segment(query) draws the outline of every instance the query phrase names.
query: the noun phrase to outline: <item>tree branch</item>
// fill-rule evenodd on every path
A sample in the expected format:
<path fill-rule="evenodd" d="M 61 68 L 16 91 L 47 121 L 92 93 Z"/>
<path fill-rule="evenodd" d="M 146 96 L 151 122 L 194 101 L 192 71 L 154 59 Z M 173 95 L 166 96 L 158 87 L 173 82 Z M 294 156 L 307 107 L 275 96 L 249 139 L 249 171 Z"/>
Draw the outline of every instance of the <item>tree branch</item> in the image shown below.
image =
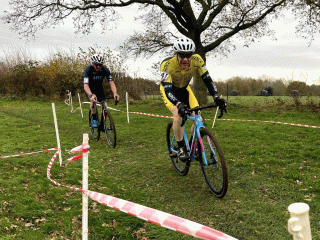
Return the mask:
<path fill-rule="evenodd" d="M 237 24 L 237 26 L 233 28 L 232 29 L 232 30 L 224 34 L 215 41 L 208 45 L 204 47 L 206 53 L 214 49 L 220 45 L 225 40 L 230 38 L 241 31 L 249 28 L 257 24 L 261 21 L 278 7 L 285 3 L 287 1 L 285 0 L 281 0 L 276 4 L 272 5 L 269 9 L 267 9 L 264 13 L 254 20 L 247 23 L 240 24 Z M 243 17 L 241 20 L 241 23 L 243 22 Z"/>

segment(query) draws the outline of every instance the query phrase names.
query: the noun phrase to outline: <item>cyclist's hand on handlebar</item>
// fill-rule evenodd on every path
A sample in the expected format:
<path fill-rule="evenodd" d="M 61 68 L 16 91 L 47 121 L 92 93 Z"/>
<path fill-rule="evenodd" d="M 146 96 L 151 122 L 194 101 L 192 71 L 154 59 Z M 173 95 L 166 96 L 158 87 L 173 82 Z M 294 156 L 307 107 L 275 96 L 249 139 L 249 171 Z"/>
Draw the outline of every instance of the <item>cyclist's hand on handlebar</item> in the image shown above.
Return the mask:
<path fill-rule="evenodd" d="M 225 100 L 225 99 L 218 97 L 217 96 L 214 100 L 216 105 L 218 106 L 221 111 L 220 115 L 217 117 L 220 118 L 223 116 L 223 112 L 225 112 L 227 115 L 227 104 Z"/>
<path fill-rule="evenodd" d="M 90 98 L 91 101 L 96 102 L 97 102 L 97 98 L 95 94 L 92 94 Z"/>
<path fill-rule="evenodd" d="M 221 110 L 224 109 L 222 110 L 226 109 L 227 105 L 225 99 L 218 97 L 217 96 L 214 100 L 216 105 L 219 106 L 219 107 Z"/>
<path fill-rule="evenodd" d="M 179 103 L 178 107 L 177 105 L 178 111 L 178 113 L 180 117 L 184 118 L 187 113 L 188 109 L 188 108 L 185 104 L 181 103 Z"/>
<path fill-rule="evenodd" d="M 119 95 L 115 94 L 117 95 L 114 95 L 115 104 L 116 106 L 119 100 Z"/>

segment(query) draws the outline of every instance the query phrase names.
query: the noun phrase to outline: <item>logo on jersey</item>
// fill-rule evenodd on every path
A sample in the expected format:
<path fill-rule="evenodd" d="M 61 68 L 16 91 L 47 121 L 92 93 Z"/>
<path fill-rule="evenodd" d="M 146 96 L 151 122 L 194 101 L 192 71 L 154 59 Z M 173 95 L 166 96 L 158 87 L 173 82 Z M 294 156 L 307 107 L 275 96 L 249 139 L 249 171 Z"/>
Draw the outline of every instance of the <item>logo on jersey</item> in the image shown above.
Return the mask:
<path fill-rule="evenodd" d="M 170 74 L 164 71 L 162 71 L 161 74 L 161 81 L 165 81 L 169 78 Z"/>

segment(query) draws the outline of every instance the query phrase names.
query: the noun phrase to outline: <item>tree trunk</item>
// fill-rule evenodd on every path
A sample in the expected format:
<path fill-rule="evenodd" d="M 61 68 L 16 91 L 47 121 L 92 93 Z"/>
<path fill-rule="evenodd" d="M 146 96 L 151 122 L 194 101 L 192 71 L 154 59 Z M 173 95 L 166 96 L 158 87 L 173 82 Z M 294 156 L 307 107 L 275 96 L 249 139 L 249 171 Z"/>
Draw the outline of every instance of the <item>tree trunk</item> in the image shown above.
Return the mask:
<path fill-rule="evenodd" d="M 208 91 L 206 86 L 201 78 L 201 77 L 198 72 L 196 72 L 193 77 L 193 87 L 194 93 L 200 105 L 203 105 L 208 103 L 207 91 Z M 198 53 L 206 63 L 205 51 L 204 53 L 203 48 L 199 47 L 198 49 L 197 47 L 196 53 Z"/>

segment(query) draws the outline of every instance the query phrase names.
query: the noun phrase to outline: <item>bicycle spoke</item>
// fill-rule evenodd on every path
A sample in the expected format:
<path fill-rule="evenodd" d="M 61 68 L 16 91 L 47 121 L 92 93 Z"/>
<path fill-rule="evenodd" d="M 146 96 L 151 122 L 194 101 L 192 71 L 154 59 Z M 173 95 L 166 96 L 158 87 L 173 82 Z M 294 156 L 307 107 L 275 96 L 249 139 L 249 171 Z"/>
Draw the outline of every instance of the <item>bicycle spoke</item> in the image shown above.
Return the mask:
<path fill-rule="evenodd" d="M 104 114 L 103 125 L 104 131 L 106 135 L 106 138 L 108 143 L 111 147 L 115 147 L 116 145 L 116 131 L 113 119 L 110 112 L 105 110 L 104 109 Z"/>
<path fill-rule="evenodd" d="M 200 163 L 202 172 L 206 182 L 211 192 L 213 192 L 216 196 L 220 198 L 224 197 L 227 191 L 228 185 L 228 181 L 227 168 L 224 156 L 221 149 L 219 144 L 215 136 L 207 129 L 201 129 L 202 142 L 204 151 L 204 154 L 199 155 L 200 159 Z M 198 151 L 200 151 L 200 146 Z"/>

